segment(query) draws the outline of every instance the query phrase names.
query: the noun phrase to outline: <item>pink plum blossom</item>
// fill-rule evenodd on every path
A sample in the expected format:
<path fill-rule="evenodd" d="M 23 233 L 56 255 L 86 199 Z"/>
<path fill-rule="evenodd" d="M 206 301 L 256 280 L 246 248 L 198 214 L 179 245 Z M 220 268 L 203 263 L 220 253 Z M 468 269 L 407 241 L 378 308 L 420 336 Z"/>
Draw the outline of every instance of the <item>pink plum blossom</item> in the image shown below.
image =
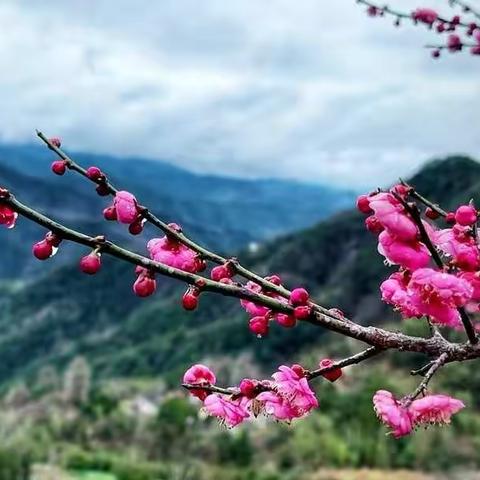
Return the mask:
<path fill-rule="evenodd" d="M 402 242 L 395 238 L 387 231 L 383 231 L 379 236 L 378 250 L 390 263 L 399 265 L 410 270 L 415 270 L 427 266 L 430 260 L 430 254 L 426 246 L 418 241 Z"/>
<path fill-rule="evenodd" d="M 180 269 L 189 272 L 194 273 L 198 271 L 199 265 L 197 254 L 186 246 L 165 236 L 161 238 L 154 238 L 148 242 L 147 246 L 151 259 L 172 267 Z"/>
<path fill-rule="evenodd" d="M 430 8 L 417 8 L 416 10 L 412 12 L 412 17 L 415 21 L 419 21 L 429 25 L 431 25 L 436 21 L 438 17 L 438 13 L 434 10 Z"/>
<path fill-rule="evenodd" d="M 413 272 L 412 277 L 408 285 L 408 289 L 414 306 L 420 313 L 429 316 L 437 323 L 452 327 L 457 327 L 460 323 L 459 314 L 457 308 L 465 305 L 471 298 L 473 294 L 473 288 L 469 282 L 454 275 L 424 267 Z"/>
<path fill-rule="evenodd" d="M 380 390 L 375 393 L 373 399 L 374 409 L 379 419 L 386 425 L 391 428 L 392 434 L 396 439 L 411 433 L 413 426 L 411 415 L 408 410 L 401 405 L 395 398 L 391 392 L 384 390 Z"/>
<path fill-rule="evenodd" d="M 114 205 L 117 215 L 118 221 L 125 224 L 129 224 L 133 223 L 136 219 L 138 214 L 136 198 L 130 193 L 126 191 L 120 191 L 116 193 L 114 201 Z"/>
<path fill-rule="evenodd" d="M 292 368 L 282 365 L 277 372 L 272 375 L 274 382 L 274 389 L 280 396 L 284 397 L 295 410 L 302 414 L 307 413 L 312 409 L 318 407 L 318 401 L 314 393 L 310 388 L 307 379 L 301 376 L 292 369 Z"/>
<path fill-rule="evenodd" d="M 446 395 L 427 395 L 427 396 L 413 401 L 409 408 L 414 424 L 427 424 L 431 423 L 444 424 L 450 423 L 451 416 L 465 407 L 464 402 Z"/>
<path fill-rule="evenodd" d="M 209 368 L 202 364 L 196 364 L 189 368 L 185 373 L 183 379 L 183 384 L 215 385 L 216 381 L 216 376 Z M 191 389 L 190 393 L 195 396 L 204 401 L 208 394 L 204 389 L 199 388 L 197 389 Z"/>
<path fill-rule="evenodd" d="M 256 398 L 257 401 L 262 402 L 266 414 L 273 416 L 276 420 L 289 422 L 295 418 L 300 418 L 303 414 L 298 411 L 291 403 L 282 396 L 277 394 L 272 391 L 267 391 L 259 394 Z"/>
<path fill-rule="evenodd" d="M 241 423 L 250 416 L 248 408 L 250 401 L 244 397 L 236 400 L 232 400 L 217 394 L 211 394 L 206 397 L 204 401 L 204 407 L 209 415 L 217 417 L 229 427 L 235 427 Z"/>

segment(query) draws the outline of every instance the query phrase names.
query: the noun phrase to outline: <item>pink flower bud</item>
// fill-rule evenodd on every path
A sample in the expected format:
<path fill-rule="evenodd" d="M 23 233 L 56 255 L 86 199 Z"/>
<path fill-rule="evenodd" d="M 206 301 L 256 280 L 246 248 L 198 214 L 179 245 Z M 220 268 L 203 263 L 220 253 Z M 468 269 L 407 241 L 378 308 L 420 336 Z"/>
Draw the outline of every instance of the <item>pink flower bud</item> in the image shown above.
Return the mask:
<path fill-rule="evenodd" d="M 358 210 L 362 213 L 366 214 L 370 214 L 374 212 L 372 210 L 370 207 L 370 201 L 368 196 L 366 195 L 360 195 L 357 199 L 356 205 Z"/>
<path fill-rule="evenodd" d="M 140 297 L 147 297 L 151 295 L 155 292 L 156 288 L 156 282 L 154 278 L 153 278 L 148 274 L 140 274 L 135 282 L 133 286 L 133 290 L 136 295 Z"/>
<path fill-rule="evenodd" d="M 197 309 L 198 303 L 199 290 L 193 288 L 189 288 L 185 293 L 182 298 L 182 305 L 185 310 L 190 311 Z"/>
<path fill-rule="evenodd" d="M 96 274 L 100 270 L 101 266 L 101 259 L 99 254 L 93 252 L 88 255 L 84 256 L 80 261 L 80 270 L 84 273 L 91 275 Z"/>
<path fill-rule="evenodd" d="M 452 34 L 448 36 L 447 43 L 447 47 L 450 52 L 456 52 L 462 50 L 463 44 L 461 39 L 458 35 L 454 34 Z"/>
<path fill-rule="evenodd" d="M 98 167 L 92 166 L 91 166 L 86 171 L 88 178 L 95 181 L 100 179 L 104 176 L 102 172 Z"/>
<path fill-rule="evenodd" d="M 219 281 L 224 278 L 231 278 L 231 272 L 229 268 L 225 265 L 220 265 L 213 268 L 210 275 L 212 280 L 217 281 Z"/>
<path fill-rule="evenodd" d="M 290 303 L 293 305 L 304 305 L 308 302 L 309 298 L 309 294 L 307 290 L 303 288 L 296 288 L 291 292 L 290 297 Z"/>
<path fill-rule="evenodd" d="M 53 253 L 53 248 L 51 244 L 45 240 L 42 240 L 34 245 L 32 250 L 33 254 L 37 259 L 41 260 L 45 260 L 51 257 Z"/>
<path fill-rule="evenodd" d="M 337 380 L 341 377 L 343 373 L 341 369 L 342 368 L 337 368 L 322 374 L 322 376 L 331 382 L 335 382 Z M 334 364 L 333 360 L 329 359 L 330 358 L 325 358 L 319 362 L 319 367 L 322 368 L 326 368 L 330 367 Z"/>
<path fill-rule="evenodd" d="M 455 221 L 459 224 L 463 226 L 469 226 L 475 224 L 477 221 L 477 212 L 475 208 L 471 205 L 462 205 L 456 210 L 455 215 Z"/>
<path fill-rule="evenodd" d="M 245 397 L 249 399 L 252 399 L 256 397 L 257 391 L 258 382 L 254 380 L 248 379 L 243 379 L 240 383 L 239 387 L 241 394 Z"/>
<path fill-rule="evenodd" d="M 264 336 L 268 334 L 269 328 L 269 321 L 267 317 L 263 316 L 257 316 L 249 319 L 249 327 L 250 331 L 258 336 Z"/>
<path fill-rule="evenodd" d="M 116 221 L 117 219 L 117 215 L 116 210 L 114 206 L 112 206 L 105 208 L 103 211 L 104 218 L 109 221 Z"/>
<path fill-rule="evenodd" d="M 310 317 L 311 313 L 311 307 L 307 306 L 303 305 L 305 306 L 299 306 L 295 307 L 294 311 L 294 315 L 297 320 L 304 320 Z"/>
<path fill-rule="evenodd" d="M 60 138 L 56 137 L 52 137 L 54 138 L 50 138 L 49 141 L 52 145 L 58 148 L 60 148 L 61 144 L 61 142 Z"/>
<path fill-rule="evenodd" d="M 291 328 L 295 326 L 296 324 L 296 319 L 293 315 L 289 315 L 281 313 L 276 315 L 275 314 L 275 319 L 278 324 L 286 328 Z"/>
<path fill-rule="evenodd" d="M 54 161 L 51 165 L 51 168 L 52 172 L 60 176 L 65 174 L 67 166 L 67 163 L 63 160 L 56 160 L 58 161 Z"/>

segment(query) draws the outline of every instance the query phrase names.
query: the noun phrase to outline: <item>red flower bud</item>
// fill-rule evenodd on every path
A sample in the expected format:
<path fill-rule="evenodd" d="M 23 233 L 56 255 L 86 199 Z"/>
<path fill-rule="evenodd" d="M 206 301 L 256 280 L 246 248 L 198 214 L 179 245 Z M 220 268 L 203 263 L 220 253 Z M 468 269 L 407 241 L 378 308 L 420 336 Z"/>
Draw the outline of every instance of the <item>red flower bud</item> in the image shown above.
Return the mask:
<path fill-rule="evenodd" d="M 109 221 L 116 221 L 117 219 L 117 214 L 116 210 L 114 206 L 112 206 L 105 208 L 103 211 L 104 218 Z"/>
<path fill-rule="evenodd" d="M 99 196 L 108 196 L 110 193 L 108 188 L 106 184 L 105 183 L 101 183 L 96 187 L 96 191 Z"/>
<path fill-rule="evenodd" d="M 449 224 L 454 224 L 456 222 L 455 218 L 455 214 L 454 212 L 450 212 L 446 214 L 445 221 Z"/>
<path fill-rule="evenodd" d="M 365 219 L 365 225 L 368 231 L 369 231 L 374 234 L 378 234 L 382 232 L 384 228 L 376 216 L 372 215 Z"/>
<path fill-rule="evenodd" d="M 291 328 L 295 326 L 297 321 L 295 317 L 293 315 L 289 315 L 281 313 L 274 316 L 275 319 L 278 324 L 286 328 Z"/>
<path fill-rule="evenodd" d="M 293 364 L 291 367 L 292 370 L 300 377 L 304 377 L 306 373 L 305 369 L 301 365 L 297 364 Z"/>
<path fill-rule="evenodd" d="M 183 308 L 188 311 L 191 311 L 196 309 L 198 305 L 198 300 L 199 292 L 198 290 L 193 288 L 189 288 L 185 293 L 183 296 L 182 301 Z"/>
<path fill-rule="evenodd" d="M 241 394 L 245 397 L 249 399 L 254 399 L 257 393 L 257 388 L 258 382 L 254 380 L 248 379 L 243 379 L 240 383 L 239 387 Z"/>
<path fill-rule="evenodd" d="M 60 175 L 64 175 L 66 171 L 67 165 L 67 163 L 63 160 L 56 160 L 58 161 L 54 161 L 51 165 L 51 169 L 55 174 Z"/>
<path fill-rule="evenodd" d="M 34 245 L 32 250 L 33 254 L 37 259 L 41 260 L 45 260 L 51 257 L 53 253 L 53 248 L 51 244 L 45 240 L 42 240 Z"/>
<path fill-rule="evenodd" d="M 303 288 L 296 288 L 291 292 L 290 297 L 290 303 L 293 305 L 304 305 L 308 302 L 309 298 L 309 294 L 307 290 Z"/>
<path fill-rule="evenodd" d="M 224 278 L 231 278 L 231 272 L 229 268 L 225 265 L 220 265 L 213 268 L 210 275 L 212 280 L 217 281 L 219 281 Z"/>
<path fill-rule="evenodd" d="M 80 261 L 80 270 L 84 273 L 91 275 L 96 274 L 100 270 L 101 266 L 101 259 L 99 254 L 93 252 L 88 255 L 84 256 Z"/>
<path fill-rule="evenodd" d="M 147 274 L 140 274 L 135 282 L 133 286 L 133 290 L 136 295 L 140 297 L 147 297 L 151 295 L 155 292 L 156 288 L 156 282 L 154 278 L 147 272 Z"/>
<path fill-rule="evenodd" d="M 311 313 L 311 307 L 307 306 L 296 306 L 294 310 L 294 317 L 298 320 L 304 320 L 310 317 Z"/>
<path fill-rule="evenodd" d="M 430 207 L 427 207 L 425 211 L 425 216 L 430 219 L 433 220 L 435 220 L 439 218 L 440 214 L 435 210 Z"/>
<path fill-rule="evenodd" d="M 263 316 L 257 316 L 249 319 L 249 327 L 250 331 L 260 337 L 268 334 L 269 328 L 269 321 L 267 317 Z"/>
<path fill-rule="evenodd" d="M 341 377 L 343 373 L 341 368 L 336 368 L 328 372 L 322 374 L 322 376 L 331 382 L 335 382 L 339 378 Z M 329 359 L 330 358 L 325 358 L 319 362 L 319 367 L 322 368 L 326 368 L 330 367 L 334 364 L 333 360 Z"/>
<path fill-rule="evenodd" d="M 98 167 L 92 166 L 88 168 L 86 172 L 88 178 L 95 181 L 100 179 L 104 176 L 102 172 Z"/>
<path fill-rule="evenodd" d="M 135 221 L 129 225 L 129 230 L 130 234 L 135 235 L 139 235 L 143 230 L 143 221 L 140 219 Z"/>
<path fill-rule="evenodd" d="M 370 207 L 370 201 L 368 196 L 366 195 L 360 195 L 357 199 L 356 205 L 358 210 L 362 213 L 366 214 L 370 214 L 374 212 L 373 211 Z"/>

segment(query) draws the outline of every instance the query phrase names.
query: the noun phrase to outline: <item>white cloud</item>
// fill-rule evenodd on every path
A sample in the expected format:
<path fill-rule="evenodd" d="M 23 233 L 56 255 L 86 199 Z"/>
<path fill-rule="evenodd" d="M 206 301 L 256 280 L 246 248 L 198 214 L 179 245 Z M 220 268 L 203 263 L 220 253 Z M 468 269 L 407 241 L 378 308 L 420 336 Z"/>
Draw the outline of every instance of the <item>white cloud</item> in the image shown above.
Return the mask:
<path fill-rule="evenodd" d="M 4 0 L 0 5 L 0 28 L 3 36 L 0 46 L 0 104 L 1 140 L 9 142 L 32 141 L 34 127 L 62 136 L 69 148 L 125 155 L 133 154 L 166 159 L 193 170 L 245 176 L 276 176 L 352 186 L 372 186 L 409 173 L 430 157 L 451 152 L 480 153 L 480 140 L 477 120 L 480 109 L 479 60 L 460 54 L 434 62 L 421 47 L 433 34 L 420 28 L 407 27 L 397 31 L 384 19 L 368 19 L 354 0 L 201 0 L 164 0 L 160 2 L 123 0 L 43 0 L 41 7 L 28 0 Z M 401 0 L 401 8 L 414 8 L 415 0 Z M 434 5 L 445 4 L 440 0 L 431 0 Z"/>

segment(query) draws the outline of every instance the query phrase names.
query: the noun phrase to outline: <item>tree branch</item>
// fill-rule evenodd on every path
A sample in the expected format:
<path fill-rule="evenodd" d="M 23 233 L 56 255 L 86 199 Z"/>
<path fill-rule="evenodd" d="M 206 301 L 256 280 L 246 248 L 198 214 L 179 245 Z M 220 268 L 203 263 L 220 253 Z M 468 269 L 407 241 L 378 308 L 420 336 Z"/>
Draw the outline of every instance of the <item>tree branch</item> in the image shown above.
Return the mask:
<path fill-rule="evenodd" d="M 422 381 L 413 393 L 405 397 L 405 406 L 407 406 L 416 398 L 421 394 L 425 392 L 430 381 L 439 368 L 444 365 L 447 359 L 447 353 L 443 353 L 435 360 L 431 363 L 429 368 Z"/>

